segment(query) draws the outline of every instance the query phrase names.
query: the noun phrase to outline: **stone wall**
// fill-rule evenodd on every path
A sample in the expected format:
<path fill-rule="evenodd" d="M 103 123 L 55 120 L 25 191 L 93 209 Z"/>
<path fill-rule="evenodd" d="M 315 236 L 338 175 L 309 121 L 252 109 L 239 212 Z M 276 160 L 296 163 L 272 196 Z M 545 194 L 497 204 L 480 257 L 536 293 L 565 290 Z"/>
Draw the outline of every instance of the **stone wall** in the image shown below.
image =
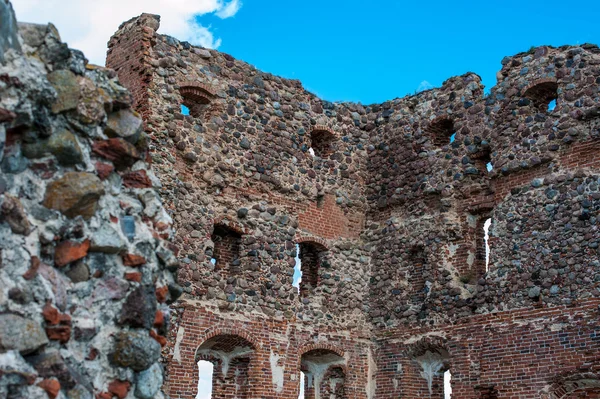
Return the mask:
<path fill-rule="evenodd" d="M 214 384 L 216 397 L 297 398 L 301 369 L 307 376 L 306 395 L 350 398 L 444 397 L 443 373 L 450 369 L 455 398 L 563 397 L 573 394 L 593 395 L 598 383 L 597 335 L 598 277 L 598 149 L 600 50 L 592 45 L 556 48 L 544 47 L 503 59 L 497 85 L 486 95 L 477 75 L 470 73 L 449 79 L 441 87 L 406 98 L 370 105 L 326 102 L 305 91 L 299 82 L 266 74 L 228 55 L 157 34 L 159 17 L 145 14 L 124 23 L 109 42 L 108 65 L 127 78 L 142 70 L 130 89 L 144 88 L 145 129 L 151 139 L 152 157 L 162 188 L 161 195 L 174 220 L 184 297 L 173 307 L 173 324 L 164 358 L 168 371 L 166 390 L 174 397 L 190 397 L 196 393 L 196 361 L 205 359 L 215 364 Z M 299 291 L 291 284 L 297 245 L 305 274 Z M 145 45 L 135 57 L 123 55 L 137 36 Z M 486 263 L 485 223 L 489 223 L 490 263 Z M 223 359 L 236 359 L 234 370 L 223 369 Z M 130 68 L 131 59 L 144 60 L 141 67 Z M 537 364 L 548 358 L 554 359 L 550 365 Z"/>
<path fill-rule="evenodd" d="M 304 90 L 300 82 L 267 74 L 227 54 L 198 47 L 158 33 L 159 16 L 144 14 L 123 23 L 108 44 L 107 70 L 87 65 L 81 54 L 62 45 L 53 26 L 20 25 L 20 41 L 2 40 L 0 122 L 2 153 L 2 252 L 0 317 L 38 333 L 14 337 L 6 331 L 0 332 L 2 387 L 12 397 L 43 395 L 58 387 L 69 397 L 160 397 L 161 368 L 157 362 L 161 344 L 166 377 L 163 389 L 171 398 L 192 398 L 197 392 L 198 360 L 213 362 L 214 398 L 297 398 L 302 370 L 307 396 L 353 399 L 444 397 L 443 373 L 450 372 L 454 398 L 597 398 L 600 380 L 598 306 L 600 280 L 598 214 L 600 207 L 600 51 L 596 45 L 542 47 L 503 60 L 497 83 L 487 95 L 475 73 L 450 78 L 440 88 L 374 105 L 327 102 Z M 6 1 L 0 0 L 9 38 L 16 35 Z M 303 261 L 300 288 L 292 283 L 297 256 Z M 489 222 L 490 263 L 486 262 L 485 224 Z M 132 96 L 113 79 L 117 74 Z"/>
<path fill-rule="evenodd" d="M 162 398 L 163 367 L 158 361 L 168 327 L 170 304 L 182 293 L 171 274 L 178 262 L 170 249 L 171 219 L 162 206 L 157 191 L 160 184 L 148 162 L 148 142 L 139 115 L 131 109 L 132 97 L 119 83 L 113 71 L 87 64 L 81 52 L 67 48 L 52 25 L 16 24 L 10 3 L 2 0 L 0 4 L 0 283 L 0 398 Z"/>

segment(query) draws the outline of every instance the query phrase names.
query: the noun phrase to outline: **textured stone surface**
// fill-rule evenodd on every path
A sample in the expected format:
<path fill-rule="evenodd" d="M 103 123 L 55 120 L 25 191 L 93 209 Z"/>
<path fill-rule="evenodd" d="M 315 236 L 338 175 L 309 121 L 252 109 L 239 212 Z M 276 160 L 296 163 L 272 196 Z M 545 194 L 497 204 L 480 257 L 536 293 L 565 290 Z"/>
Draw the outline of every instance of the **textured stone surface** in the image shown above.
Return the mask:
<path fill-rule="evenodd" d="M 67 216 L 72 218 L 80 215 L 86 218 L 90 218 L 96 211 L 98 201 L 104 193 L 104 187 L 98 177 L 92 174 L 84 172 L 66 172 L 64 176 L 48 184 L 44 198 L 43 205 L 49 208 L 58 210 Z"/>
<path fill-rule="evenodd" d="M 159 184 L 145 156 L 149 144 L 140 121 L 131 107 L 131 95 L 116 79 L 114 71 L 87 65 L 83 53 L 68 48 L 53 25 L 19 24 L 18 34 L 9 2 L 0 0 L 0 203 L 0 398 L 57 399 L 134 398 L 138 372 L 155 364 L 160 354 L 160 342 L 165 343 L 168 321 L 154 328 L 157 311 L 168 315 L 166 304 L 159 304 L 154 292 L 158 287 L 178 287 L 175 278 L 154 254 L 159 249 L 165 258 L 174 258 L 164 241 L 171 238 L 171 220 L 153 186 Z M 135 370 L 110 362 L 113 337 L 121 334 L 133 334 L 130 363 Z M 120 137 L 108 140 L 104 132 L 113 132 L 132 141 L 137 147 Z M 23 54 L 11 50 L 4 54 L 6 46 L 18 47 L 19 42 L 23 44 Z M 151 378 L 162 380 L 162 369 L 155 367 Z M 142 379 L 145 393 L 157 387 Z M 94 143 L 103 142 L 105 151 L 94 152 Z M 164 395 L 159 388 L 153 393 L 153 398 L 162 399 Z"/>
<path fill-rule="evenodd" d="M 137 383 L 135 393 L 136 396 L 141 399 L 153 399 L 163 383 L 163 375 L 161 367 L 157 362 L 148 369 L 137 374 L 136 381 Z"/>
<path fill-rule="evenodd" d="M 37 322 L 14 314 L 0 314 L 0 347 L 3 351 L 16 350 L 23 354 L 28 354 L 47 344 L 48 340 L 41 325 Z"/>
<path fill-rule="evenodd" d="M 111 350 L 110 357 L 112 363 L 120 367 L 128 367 L 136 371 L 144 371 L 157 361 L 160 355 L 160 345 L 148 335 L 138 331 L 131 330 L 127 332 L 121 332 L 116 335 L 114 339 L 114 344 Z"/>

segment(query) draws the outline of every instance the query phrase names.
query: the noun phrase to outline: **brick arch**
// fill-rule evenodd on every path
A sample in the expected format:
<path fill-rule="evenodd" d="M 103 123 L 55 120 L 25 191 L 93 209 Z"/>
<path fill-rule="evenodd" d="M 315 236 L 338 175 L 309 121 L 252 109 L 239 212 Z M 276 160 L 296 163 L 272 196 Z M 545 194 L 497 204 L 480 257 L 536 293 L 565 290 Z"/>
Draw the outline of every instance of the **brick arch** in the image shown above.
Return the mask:
<path fill-rule="evenodd" d="M 202 93 L 211 97 L 216 95 L 215 89 L 211 86 L 207 84 L 199 82 L 180 82 L 178 83 L 180 93 L 187 91 L 191 91 L 195 92 Z"/>
<path fill-rule="evenodd" d="M 524 94 L 525 93 L 532 88 L 539 85 L 544 84 L 557 84 L 557 78 L 547 77 L 545 78 L 540 78 L 533 81 L 524 87 L 521 92 Z"/>
<path fill-rule="evenodd" d="M 428 350 L 436 350 L 440 349 L 445 351 L 449 353 L 447 346 L 447 340 L 445 337 L 435 336 L 427 336 L 415 342 L 410 343 L 405 346 L 404 352 L 407 357 L 414 357 L 419 356 L 424 353 Z"/>
<path fill-rule="evenodd" d="M 298 351 L 299 356 L 298 357 L 300 362 L 301 357 L 308 352 L 315 350 L 328 350 L 334 353 L 343 358 L 345 357 L 345 351 L 341 348 L 333 344 L 329 343 L 309 343 L 301 346 Z"/>
<path fill-rule="evenodd" d="M 246 330 L 238 328 L 233 328 L 221 326 L 216 326 L 208 329 L 202 334 L 200 334 L 194 345 L 197 351 L 203 344 L 212 338 L 223 335 L 239 336 L 247 341 L 252 345 L 254 350 L 261 350 L 263 345 L 259 339 L 250 333 Z"/>
<path fill-rule="evenodd" d="M 295 239 L 295 242 L 298 244 L 306 242 L 309 243 L 315 243 L 320 245 L 324 247 L 326 251 L 330 249 L 326 241 L 323 239 L 319 237 L 304 236 L 300 236 Z"/>
<path fill-rule="evenodd" d="M 241 235 L 247 235 L 252 233 L 252 230 L 240 223 L 232 220 L 226 216 L 219 216 L 213 219 L 213 226 L 218 225 L 224 226 L 233 231 Z"/>
<path fill-rule="evenodd" d="M 600 393 L 600 372 L 589 372 L 585 373 L 575 373 L 564 377 L 560 377 L 552 384 L 541 391 L 539 395 L 539 399 L 563 399 L 568 398 L 571 394 L 590 389 L 594 389 L 594 392 Z"/>
<path fill-rule="evenodd" d="M 326 132 L 336 138 L 338 137 L 338 134 L 331 127 L 324 125 L 316 125 L 311 128 L 310 133 L 311 135 L 316 132 Z"/>

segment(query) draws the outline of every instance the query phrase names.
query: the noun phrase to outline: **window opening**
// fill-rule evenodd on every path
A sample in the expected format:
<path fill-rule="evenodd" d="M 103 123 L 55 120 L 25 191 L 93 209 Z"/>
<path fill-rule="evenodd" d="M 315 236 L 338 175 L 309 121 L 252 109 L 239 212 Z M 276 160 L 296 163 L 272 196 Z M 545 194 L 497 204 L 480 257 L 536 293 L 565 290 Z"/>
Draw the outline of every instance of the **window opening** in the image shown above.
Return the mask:
<path fill-rule="evenodd" d="M 214 244 L 213 253 L 212 257 L 210 261 L 215 265 L 215 270 L 224 271 L 228 270 L 231 275 L 237 275 L 240 271 L 240 263 L 239 259 L 241 248 L 241 235 L 227 227 L 222 225 L 215 225 L 211 238 Z"/>
<path fill-rule="evenodd" d="M 452 143 L 456 140 L 456 133 L 453 122 L 450 118 L 444 117 L 443 118 L 439 118 L 431 122 L 428 128 L 429 133 L 432 141 L 435 146 L 440 147 Z"/>
<path fill-rule="evenodd" d="M 179 90 L 182 97 L 181 112 L 183 115 L 190 115 L 194 117 L 198 117 L 202 116 L 210 104 L 212 95 L 207 91 L 201 88 L 193 86 L 184 86 Z M 188 114 L 183 111 L 187 110 Z"/>
<path fill-rule="evenodd" d="M 556 99 L 553 99 L 553 100 L 549 102 L 548 107 L 548 112 L 550 112 L 554 110 L 556 106 Z"/>
<path fill-rule="evenodd" d="M 319 269 L 324 264 L 327 251 L 324 246 L 315 242 L 305 242 L 298 244 L 299 252 L 300 274 L 299 289 L 301 295 L 306 295 L 316 288 L 317 288 L 319 280 Z"/>
<path fill-rule="evenodd" d="M 295 262 L 293 278 L 293 284 L 292 284 L 297 290 L 299 294 L 300 291 L 300 286 L 302 279 L 302 262 L 300 258 L 300 248 L 299 244 L 296 244 L 296 251 Z"/>
<path fill-rule="evenodd" d="M 311 141 L 311 145 L 308 151 L 313 157 L 326 158 L 330 156 L 334 151 L 333 145 L 335 141 L 335 135 L 331 132 L 327 130 L 313 130 L 310 136 Z"/>
<path fill-rule="evenodd" d="M 485 221 L 484 226 L 484 230 L 485 252 L 485 269 L 486 273 L 489 272 L 490 251 L 489 238 L 489 230 L 491 226 L 492 220 L 493 219 L 489 218 Z"/>
<path fill-rule="evenodd" d="M 300 399 L 316 399 L 320 398 L 335 399 L 346 399 L 344 390 L 345 380 L 345 374 L 343 366 L 345 365 L 345 359 L 333 351 L 324 349 L 315 349 L 306 353 L 301 356 L 301 370 L 305 379 L 305 384 L 301 393 Z"/>
<path fill-rule="evenodd" d="M 556 82 L 541 82 L 529 88 L 525 91 L 524 96 L 532 101 L 534 106 L 540 111 L 551 111 L 550 106 L 553 102 L 555 107 L 558 96 L 558 86 Z"/>
<path fill-rule="evenodd" d="M 479 170 L 484 174 L 489 173 L 493 168 L 491 157 L 490 148 L 484 148 L 477 153 L 472 156 L 475 167 Z"/>
<path fill-rule="evenodd" d="M 197 362 L 199 374 L 198 392 L 195 399 L 211 399 L 212 397 L 213 376 L 214 370 L 214 365 L 211 361 L 201 360 Z"/>
<path fill-rule="evenodd" d="M 444 399 L 451 399 L 452 394 L 451 377 L 451 372 L 449 369 L 444 372 Z"/>
<path fill-rule="evenodd" d="M 300 382 L 299 394 L 298 399 L 305 399 L 305 381 L 306 377 L 304 373 L 304 372 L 301 371 L 300 374 L 300 379 L 299 384 Z"/>

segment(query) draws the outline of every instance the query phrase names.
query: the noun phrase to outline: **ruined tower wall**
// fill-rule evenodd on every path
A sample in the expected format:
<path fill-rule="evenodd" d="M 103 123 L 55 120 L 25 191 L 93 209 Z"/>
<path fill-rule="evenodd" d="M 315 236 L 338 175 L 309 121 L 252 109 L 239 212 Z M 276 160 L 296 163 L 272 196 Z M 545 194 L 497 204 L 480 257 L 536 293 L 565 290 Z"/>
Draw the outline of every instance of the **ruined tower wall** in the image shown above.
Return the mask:
<path fill-rule="evenodd" d="M 441 88 L 376 105 L 327 103 L 305 91 L 299 82 L 272 76 L 226 54 L 196 47 L 156 33 L 157 17 L 144 15 L 123 24 L 112 40 L 107 64 L 131 80 L 132 89 L 145 85 L 148 105 L 144 128 L 151 139 L 152 159 L 161 183 L 161 195 L 174 220 L 183 297 L 173 308 L 169 346 L 164 352 L 168 375 L 166 389 L 173 398 L 195 395 L 198 359 L 209 359 L 222 369 L 223 359 L 242 348 L 250 353 L 232 366 L 247 384 L 237 382 L 237 397 L 297 398 L 299 370 L 307 367 L 306 356 L 328 352 L 326 359 L 343 358 L 347 398 L 442 397 L 442 371 L 451 370 L 455 398 L 561 397 L 578 389 L 592 395 L 597 376 L 598 236 L 597 224 L 598 196 L 598 47 L 592 46 L 545 48 L 503 59 L 498 84 L 485 96 L 479 77 L 471 73 L 449 79 Z M 310 246 L 317 268 L 308 270 L 300 293 L 291 285 L 297 244 Z M 150 46 L 131 54 L 121 51 L 122 43 L 132 43 L 142 30 Z M 126 56 L 144 60 L 153 78 L 132 74 Z M 483 225 L 490 218 L 490 263 L 486 266 Z M 236 385 L 218 373 L 220 390 Z M 546 104 L 556 97 L 557 107 L 549 111 Z M 181 105 L 188 107 L 190 115 L 183 115 Z"/>
<path fill-rule="evenodd" d="M 148 40 L 154 44 L 147 53 L 154 76 L 148 86 L 147 99 L 151 113 L 146 119 L 146 131 L 151 138 L 152 158 L 162 184 L 162 196 L 173 217 L 176 230 L 175 243 L 181 263 L 178 276 L 187 297 L 174 310 L 171 346 L 165 355 L 169 360 L 167 390 L 172 397 L 188 397 L 196 393 L 198 348 L 212 336 L 245 333 L 253 348 L 248 373 L 252 392 L 237 394 L 276 398 L 297 396 L 301 356 L 305 352 L 332 346 L 345 358 L 350 371 L 345 381 L 345 391 L 349 398 L 365 398 L 367 393 L 370 345 L 369 330 L 364 311 L 367 296 L 369 255 L 360 238 L 364 223 L 366 201 L 361 183 L 365 178 L 366 143 L 368 135 L 356 129 L 350 112 L 346 107 L 322 101 L 304 90 L 298 81 L 283 79 L 264 73 L 226 54 L 194 47 L 167 36 L 155 35 Z M 145 15 L 124 24 L 112 39 L 107 65 L 130 77 L 131 65 L 123 61 L 122 43 L 130 43 L 142 26 L 158 27 L 154 16 Z M 304 289 L 302 294 L 292 285 L 297 245 L 312 247 L 318 254 L 315 284 Z M 237 238 L 238 257 L 232 263 L 219 260 L 219 252 L 230 254 L 232 246 L 221 249 L 224 233 Z M 182 115 L 182 103 L 189 109 L 191 115 Z"/>

